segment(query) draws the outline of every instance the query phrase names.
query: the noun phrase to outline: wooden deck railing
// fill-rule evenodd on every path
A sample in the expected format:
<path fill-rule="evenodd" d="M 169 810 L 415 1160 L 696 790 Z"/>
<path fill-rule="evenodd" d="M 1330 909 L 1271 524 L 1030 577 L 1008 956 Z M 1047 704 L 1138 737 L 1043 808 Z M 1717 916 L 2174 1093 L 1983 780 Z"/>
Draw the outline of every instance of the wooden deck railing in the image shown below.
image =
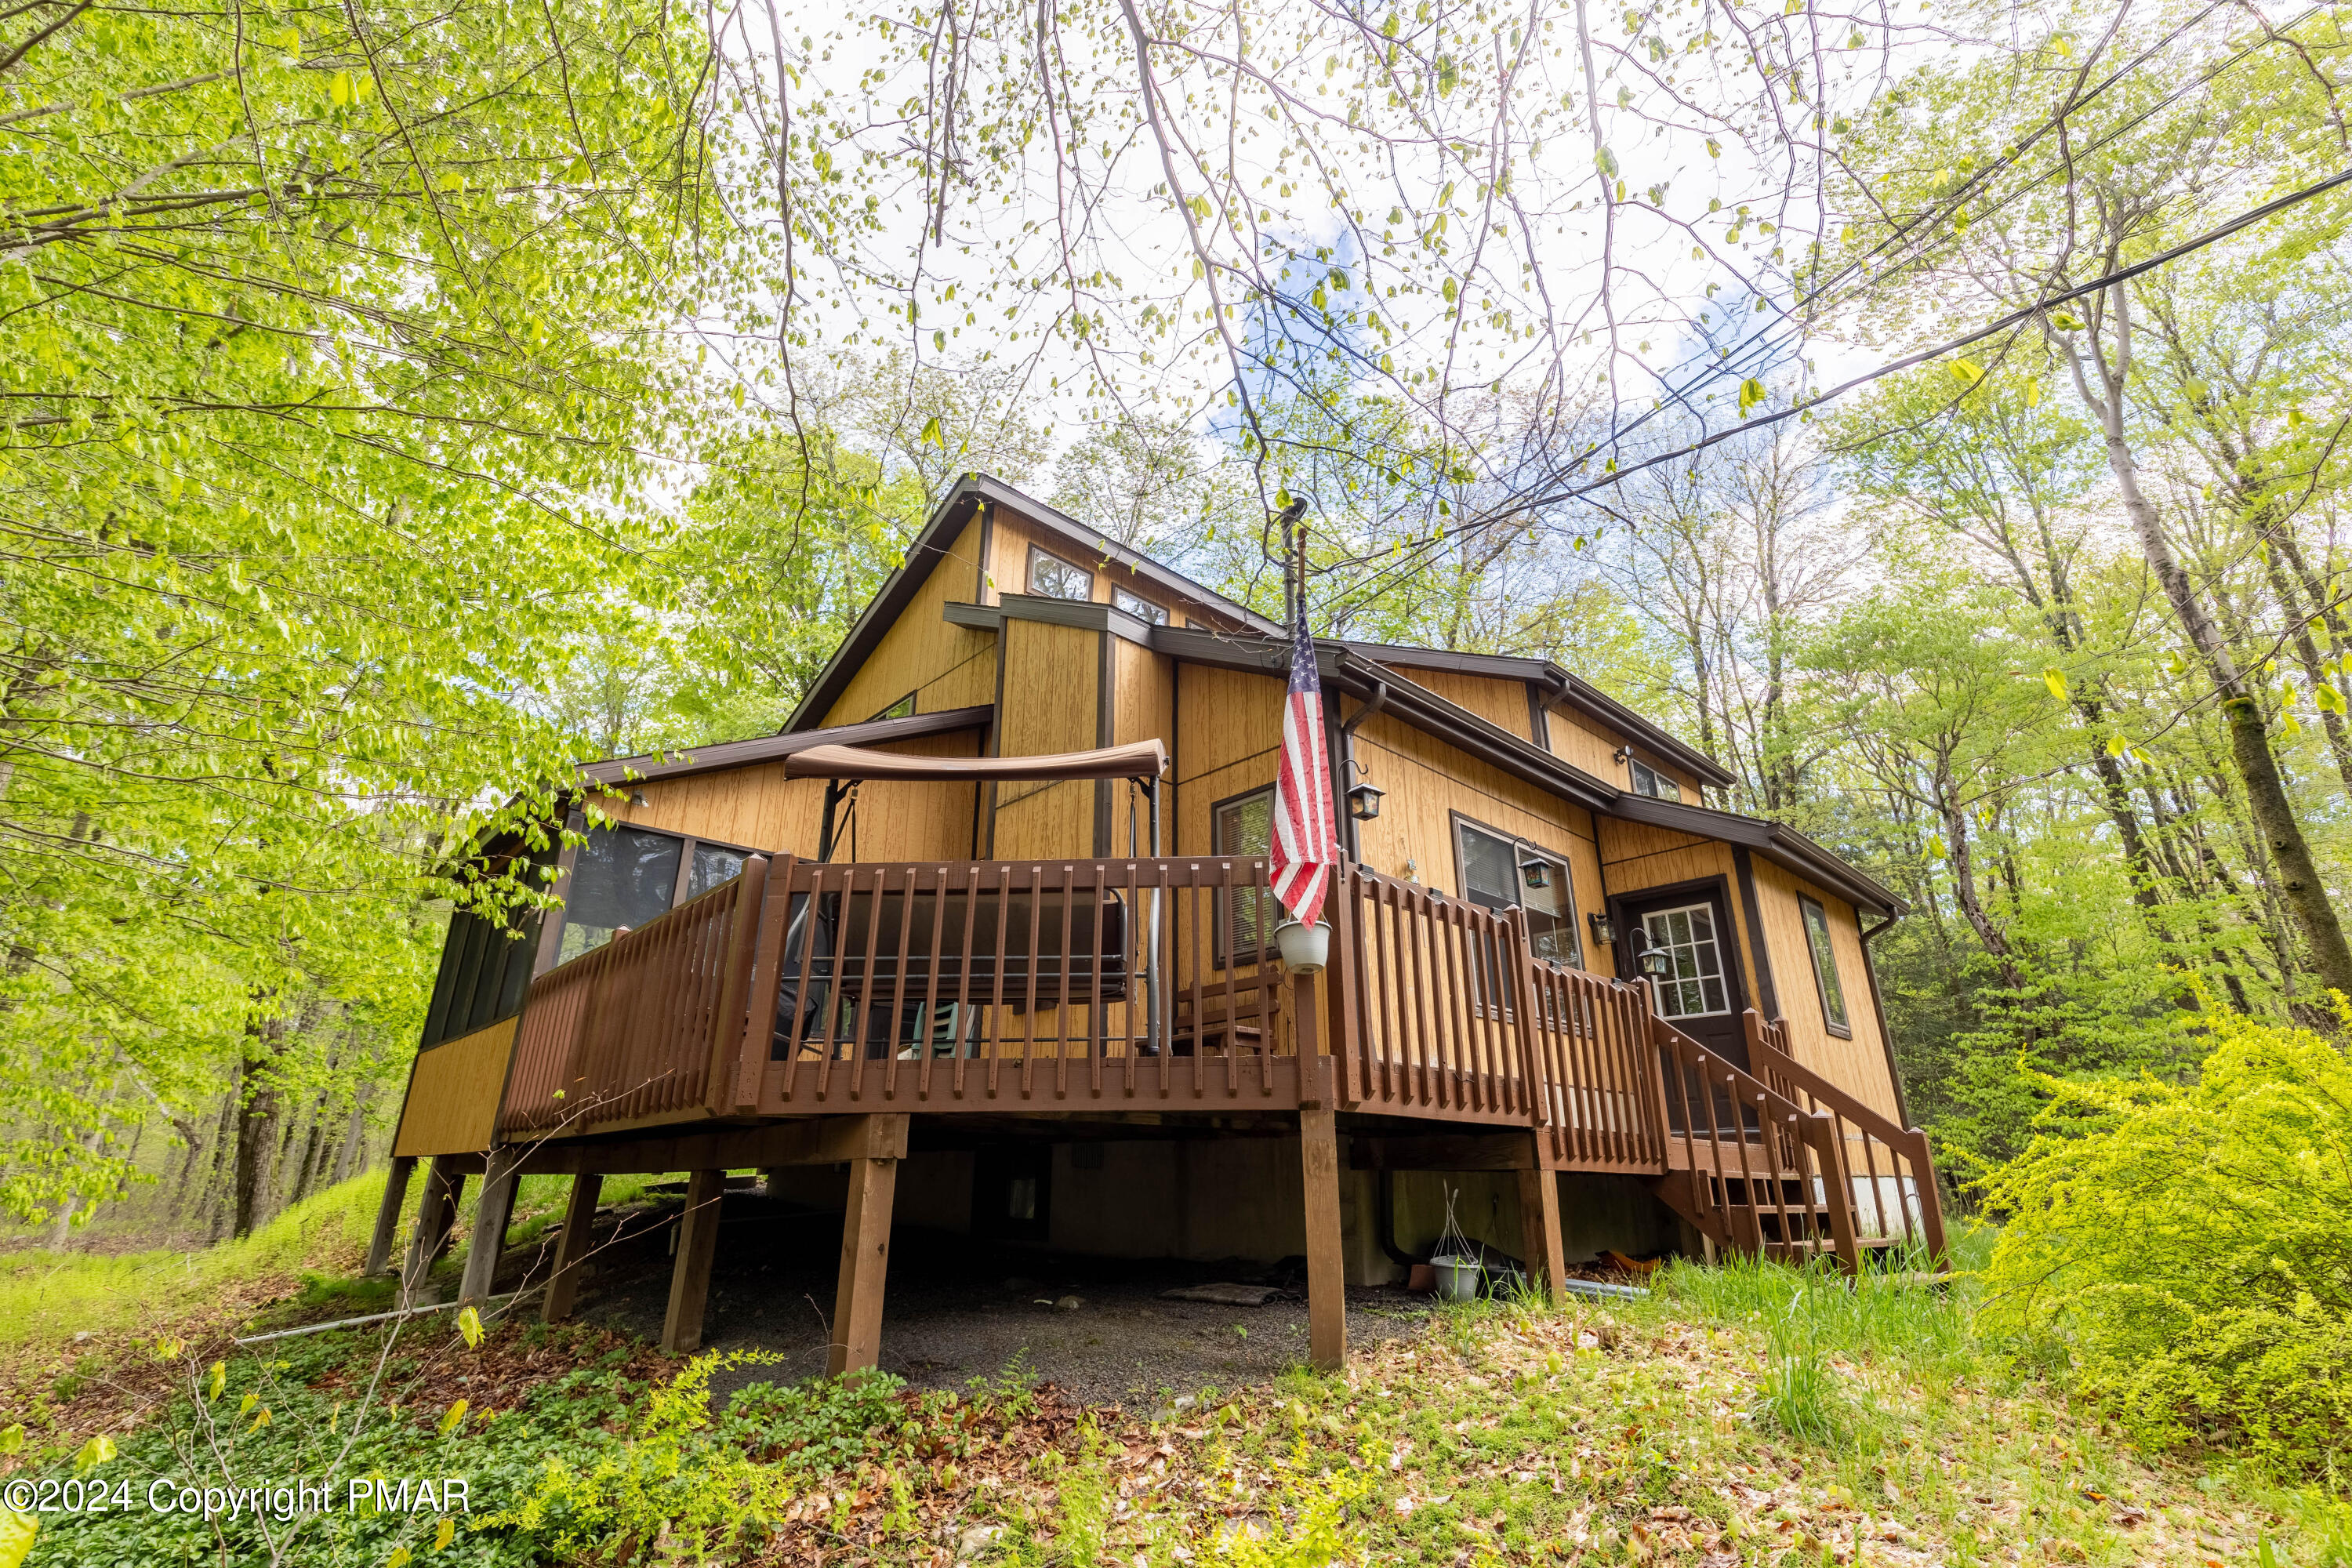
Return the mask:
<path fill-rule="evenodd" d="M 566 1135 L 716 1113 L 732 1088 L 756 919 L 767 879 L 767 861 L 753 856 L 741 875 L 535 979 L 522 1014 L 498 1126 L 501 1135 Z"/>
<path fill-rule="evenodd" d="M 1751 1010 L 1744 1019 L 1751 1068 L 1761 1081 L 1808 1113 L 1827 1118 L 1854 1193 L 1857 1226 L 1864 1244 L 1900 1245 L 1939 1259 L 1948 1256 L 1940 1192 L 1926 1135 L 1919 1128 L 1906 1128 L 1793 1058 L 1783 1023 L 1767 1022 Z"/>
<path fill-rule="evenodd" d="M 1832 1253 L 1852 1268 L 1864 1251 L 1908 1243 L 1940 1257 L 1943 1228 L 1927 1143 L 1792 1059 L 1781 1029 L 1749 1015 L 1749 1073 L 1654 1017 L 1645 988 L 1538 959 L 1518 910 L 1493 911 L 1347 864 L 1333 882 L 1331 968 L 1320 988 L 1296 986 L 1271 952 L 1276 910 L 1265 859 L 1239 858 L 834 864 L 752 858 L 742 876 L 538 978 L 525 1005 L 498 1126 L 502 1136 L 561 1136 L 698 1119 L 880 1110 L 1290 1109 L 1314 1098 L 1364 1112 L 1532 1129 L 1549 1166 L 1643 1174 L 1670 1183 L 1680 1208 L 1721 1245 L 1782 1257 Z"/>

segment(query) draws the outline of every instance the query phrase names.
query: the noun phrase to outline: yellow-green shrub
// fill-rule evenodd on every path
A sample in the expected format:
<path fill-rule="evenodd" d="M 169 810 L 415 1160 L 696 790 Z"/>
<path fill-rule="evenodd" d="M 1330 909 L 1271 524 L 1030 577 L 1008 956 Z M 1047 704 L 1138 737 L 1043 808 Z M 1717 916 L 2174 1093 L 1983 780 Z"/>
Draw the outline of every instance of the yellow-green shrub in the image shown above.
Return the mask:
<path fill-rule="evenodd" d="M 2049 1083 L 2057 1098 L 2027 1152 L 1989 1182 L 1989 1194 L 2007 1220 L 1988 1268 L 1984 1323 L 2063 1357 L 2079 1388 L 2113 1408 L 2141 1442 L 2159 1447 L 2204 1443 L 2238 1448 L 2276 1468 L 2310 1472 L 2352 1460 L 2352 1063 L 2328 1041 L 2304 1030 L 2219 1016 L 2210 1020 L 2218 1043 L 2195 1085 Z"/>

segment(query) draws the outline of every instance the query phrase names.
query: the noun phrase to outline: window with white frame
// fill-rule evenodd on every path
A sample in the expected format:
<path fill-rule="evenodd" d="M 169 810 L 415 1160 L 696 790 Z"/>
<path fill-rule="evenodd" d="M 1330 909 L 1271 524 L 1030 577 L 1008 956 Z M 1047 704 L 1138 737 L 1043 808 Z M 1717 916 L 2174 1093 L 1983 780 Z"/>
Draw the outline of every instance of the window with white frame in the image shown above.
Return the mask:
<path fill-rule="evenodd" d="M 1642 917 L 1646 949 L 1665 953 L 1672 966 L 1667 976 L 1654 981 L 1657 1013 L 1667 1019 L 1719 1016 L 1730 1013 L 1730 998 L 1713 905 L 1700 903 L 1648 912 Z"/>
<path fill-rule="evenodd" d="M 1214 942 L 1220 962 L 1250 961 L 1265 947 L 1267 936 L 1283 916 L 1271 893 L 1264 889 L 1233 889 L 1221 898 Z M 1217 804 L 1212 811 L 1213 853 L 1222 857 L 1259 857 L 1270 854 L 1274 791 L 1270 787 Z"/>
<path fill-rule="evenodd" d="M 1092 574 L 1033 546 L 1028 554 L 1027 592 L 1036 595 L 1077 601 L 1091 600 Z"/>

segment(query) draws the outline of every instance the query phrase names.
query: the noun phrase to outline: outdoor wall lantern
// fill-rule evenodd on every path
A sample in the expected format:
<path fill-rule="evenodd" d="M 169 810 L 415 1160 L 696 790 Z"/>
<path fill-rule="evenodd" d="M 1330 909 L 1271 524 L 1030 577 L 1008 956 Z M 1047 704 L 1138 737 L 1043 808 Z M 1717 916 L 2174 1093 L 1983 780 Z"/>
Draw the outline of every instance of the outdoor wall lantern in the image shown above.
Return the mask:
<path fill-rule="evenodd" d="M 1380 816 L 1381 800 L 1385 792 L 1370 783 L 1360 783 L 1346 791 L 1350 816 L 1357 820 L 1368 822 Z"/>
<path fill-rule="evenodd" d="M 1662 949 L 1644 949 L 1638 956 L 1637 964 L 1642 976 L 1654 980 L 1664 980 L 1671 978 L 1675 973 L 1672 956 Z"/>
<path fill-rule="evenodd" d="M 1531 889 L 1546 889 L 1549 884 L 1549 864 L 1539 858 L 1529 858 L 1520 863 L 1519 868 L 1526 887 Z"/>
<path fill-rule="evenodd" d="M 1593 940 L 1596 944 L 1613 945 L 1616 941 L 1616 933 L 1613 922 L 1607 914 L 1598 911 L 1592 911 L 1588 915 Z"/>

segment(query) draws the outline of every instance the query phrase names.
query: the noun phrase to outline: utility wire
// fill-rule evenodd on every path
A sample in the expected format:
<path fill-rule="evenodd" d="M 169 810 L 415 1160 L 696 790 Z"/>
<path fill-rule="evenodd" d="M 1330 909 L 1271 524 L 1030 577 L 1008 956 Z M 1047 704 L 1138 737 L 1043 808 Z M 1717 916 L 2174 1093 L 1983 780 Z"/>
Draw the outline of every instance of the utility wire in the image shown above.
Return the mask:
<path fill-rule="evenodd" d="M 2040 299 L 1979 329 L 1876 367 L 1786 408 L 1752 418 L 1579 486 L 1513 501 L 1509 514 L 1518 514 L 1562 504 L 1621 483 L 1636 473 L 1688 457 L 1731 437 L 1764 429 L 1810 412 L 1834 398 L 1888 375 L 1922 364 L 2018 327 L 2055 307 L 2129 280 L 2200 250 L 2290 207 L 2352 182 L 2352 166 L 2334 175 L 2257 206 L 2207 232 L 2132 265 Z M 1502 521 L 1503 516 L 1490 515 L 1452 531 L 1455 539 Z M 1445 534 L 1412 541 L 1409 547 L 1418 552 L 1444 542 Z M 1390 574 L 1407 569 L 1402 562 Z"/>

